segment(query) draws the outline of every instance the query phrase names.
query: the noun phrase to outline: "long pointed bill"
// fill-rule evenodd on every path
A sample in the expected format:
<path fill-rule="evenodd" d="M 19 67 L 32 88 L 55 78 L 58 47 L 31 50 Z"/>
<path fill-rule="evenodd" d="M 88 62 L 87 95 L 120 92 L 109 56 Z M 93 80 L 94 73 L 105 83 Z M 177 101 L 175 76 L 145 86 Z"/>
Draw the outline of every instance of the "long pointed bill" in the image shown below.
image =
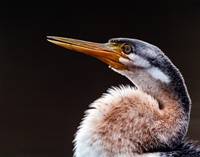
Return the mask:
<path fill-rule="evenodd" d="M 79 40 L 68 38 L 58 37 L 52 36 L 48 36 L 47 39 L 50 42 L 65 48 L 71 50 L 83 53 L 87 55 L 93 56 L 93 57 L 97 58 L 110 66 L 116 69 L 126 69 L 126 66 L 119 62 L 119 58 L 122 57 L 126 57 L 121 51 L 121 49 L 119 45 L 115 45 L 110 43 L 103 43 L 105 44 L 99 43 L 91 42 Z"/>

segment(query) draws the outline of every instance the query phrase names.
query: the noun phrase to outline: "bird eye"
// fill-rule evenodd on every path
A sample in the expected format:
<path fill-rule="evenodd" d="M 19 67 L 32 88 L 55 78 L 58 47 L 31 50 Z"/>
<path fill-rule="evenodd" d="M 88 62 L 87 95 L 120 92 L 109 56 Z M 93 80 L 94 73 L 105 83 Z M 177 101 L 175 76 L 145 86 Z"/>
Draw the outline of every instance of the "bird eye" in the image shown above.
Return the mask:
<path fill-rule="evenodd" d="M 130 54 L 132 51 L 132 46 L 127 44 L 124 44 L 122 47 L 123 52 L 126 54 Z"/>

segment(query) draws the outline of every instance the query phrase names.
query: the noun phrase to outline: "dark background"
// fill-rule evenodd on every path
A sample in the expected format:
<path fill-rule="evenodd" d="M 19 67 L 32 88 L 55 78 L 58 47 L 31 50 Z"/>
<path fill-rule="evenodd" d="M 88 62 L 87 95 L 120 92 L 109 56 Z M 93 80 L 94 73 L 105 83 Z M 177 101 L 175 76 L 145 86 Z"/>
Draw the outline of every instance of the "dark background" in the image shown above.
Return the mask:
<path fill-rule="evenodd" d="M 68 157 L 72 156 L 73 145 L 72 144 L 73 136 L 85 110 L 92 101 L 96 99 L 112 85 L 125 84 L 129 83 L 126 79 L 107 68 L 107 66 L 97 60 L 81 54 L 73 53 L 51 44 L 46 41 L 46 35 L 52 35 L 76 38 L 99 42 L 106 42 L 109 38 L 116 37 L 123 37 L 138 38 L 147 41 L 160 47 L 172 60 L 179 68 L 184 76 L 190 92 L 193 103 L 191 121 L 188 136 L 196 140 L 200 140 L 200 108 L 199 104 L 200 100 L 200 92 L 199 94 L 200 83 L 200 3 L 196 1 L 134 1 L 130 2 L 116 1 L 110 5 L 106 2 L 100 1 L 95 1 L 91 4 L 88 3 L 75 1 L 62 3 L 58 1 L 42 3 L 24 2 L 1 4 L 0 13 L 0 156 L 9 157 Z"/>

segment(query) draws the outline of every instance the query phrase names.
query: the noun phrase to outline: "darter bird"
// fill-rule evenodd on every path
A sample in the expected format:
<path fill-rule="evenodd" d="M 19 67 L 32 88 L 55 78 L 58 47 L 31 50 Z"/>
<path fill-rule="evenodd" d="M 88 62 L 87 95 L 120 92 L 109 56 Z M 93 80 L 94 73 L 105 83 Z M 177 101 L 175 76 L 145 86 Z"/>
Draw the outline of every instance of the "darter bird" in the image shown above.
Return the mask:
<path fill-rule="evenodd" d="M 95 57 L 108 65 L 114 71 L 128 78 L 133 84 L 133 86 L 128 86 L 112 87 L 104 94 L 90 105 L 90 109 L 86 111 L 85 116 L 79 127 L 74 141 L 75 145 L 74 152 L 74 157 L 200 157 L 200 148 L 195 143 L 185 139 L 190 118 L 191 102 L 183 77 L 179 71 L 165 54 L 157 47 L 141 40 L 125 38 L 115 38 L 111 39 L 106 43 L 98 43 L 60 37 L 48 36 L 48 41 L 70 50 L 80 52 Z"/>

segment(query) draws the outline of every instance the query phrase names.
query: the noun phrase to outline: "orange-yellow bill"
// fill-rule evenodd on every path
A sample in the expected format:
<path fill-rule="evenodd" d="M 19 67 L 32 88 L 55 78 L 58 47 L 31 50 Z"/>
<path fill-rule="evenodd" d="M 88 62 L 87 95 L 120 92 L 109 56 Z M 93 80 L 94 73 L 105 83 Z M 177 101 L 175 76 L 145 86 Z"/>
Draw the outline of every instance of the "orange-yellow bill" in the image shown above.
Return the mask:
<path fill-rule="evenodd" d="M 83 53 L 84 54 L 92 56 L 99 59 L 100 60 L 112 67 L 118 69 L 126 69 L 126 66 L 119 62 L 119 58 L 122 57 L 126 57 L 122 52 L 120 47 L 121 46 L 110 43 L 99 43 L 91 42 L 80 40 L 73 39 L 69 38 L 58 37 L 52 36 L 48 36 L 47 39 L 50 42 L 65 48 L 71 50 Z"/>

